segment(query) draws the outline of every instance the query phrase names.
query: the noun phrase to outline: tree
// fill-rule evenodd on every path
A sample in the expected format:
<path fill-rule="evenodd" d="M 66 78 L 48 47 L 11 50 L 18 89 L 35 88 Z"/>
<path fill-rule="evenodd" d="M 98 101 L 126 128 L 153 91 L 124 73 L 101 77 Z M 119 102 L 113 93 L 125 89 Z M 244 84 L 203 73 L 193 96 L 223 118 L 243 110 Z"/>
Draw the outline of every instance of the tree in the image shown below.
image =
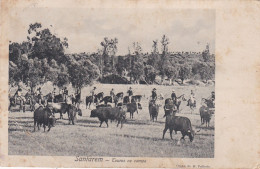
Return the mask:
<path fill-rule="evenodd" d="M 23 79 L 23 82 L 28 85 L 31 89 L 31 91 L 35 91 L 34 90 L 36 86 L 44 83 L 43 79 L 42 78 L 42 73 L 41 60 L 40 60 L 36 57 L 33 59 L 29 59 L 28 62 L 28 70 L 22 71 L 24 74 L 26 78 Z"/>
<path fill-rule="evenodd" d="M 89 85 L 94 80 L 98 78 L 100 74 L 100 72 L 97 66 L 90 61 L 90 60 L 86 58 L 82 58 L 76 61 L 75 58 L 77 56 L 70 56 L 69 59 L 70 60 L 68 63 L 68 70 L 70 82 L 71 82 L 73 87 L 80 90 L 85 85 Z"/>
<path fill-rule="evenodd" d="M 161 42 L 162 48 L 162 58 L 163 60 L 166 55 L 168 51 L 168 45 L 170 42 L 169 43 L 169 39 L 170 38 L 166 37 L 166 35 L 163 35 Z"/>
<path fill-rule="evenodd" d="M 144 69 L 144 73 L 146 82 L 151 83 L 149 84 L 154 83 L 156 76 L 157 73 L 155 68 L 154 67 L 150 65 L 146 65 L 146 67 Z"/>
<path fill-rule="evenodd" d="M 152 49 L 152 54 L 157 55 L 159 54 L 158 47 L 158 40 L 154 40 L 153 42 Z"/>
<path fill-rule="evenodd" d="M 103 78 L 103 73 L 106 72 L 109 72 L 110 71 L 109 56 L 112 56 L 112 70 L 114 70 L 114 57 L 117 51 L 117 47 L 118 39 L 116 38 L 112 39 L 108 39 L 106 36 L 104 39 L 105 40 L 100 43 L 103 48 L 102 51 L 102 57 L 100 59 L 101 71 L 101 75 Z M 106 70 L 105 68 L 106 71 L 104 71 L 103 65 L 104 67 L 105 65 Z"/>
<path fill-rule="evenodd" d="M 63 40 L 55 35 L 53 35 L 49 29 L 50 28 L 42 28 L 42 24 L 35 22 L 37 23 L 31 24 L 29 26 L 27 39 L 29 43 L 28 44 L 28 48 L 30 57 L 34 58 L 37 57 L 40 59 L 47 58 L 48 60 L 49 61 L 53 59 L 57 60 L 59 63 L 63 61 L 64 54 L 64 50 L 68 47 L 68 39 L 65 37 Z"/>
<path fill-rule="evenodd" d="M 8 80 L 9 85 L 13 86 L 14 85 L 18 85 L 19 80 L 20 82 L 20 77 L 19 70 L 16 64 L 11 61 L 9 61 L 9 82 Z"/>
<path fill-rule="evenodd" d="M 182 85 L 184 80 L 189 78 L 191 73 L 191 69 L 189 65 L 185 64 L 181 65 L 180 66 L 179 71 L 178 75 L 179 73 L 179 77 L 182 81 Z"/>
<path fill-rule="evenodd" d="M 206 82 L 211 79 L 213 78 L 214 72 L 214 67 L 207 64 L 202 64 L 202 65 L 199 70 L 199 73 L 201 77 L 201 79 L 206 81 Z"/>
<path fill-rule="evenodd" d="M 164 67 L 164 70 L 165 74 L 170 81 L 170 84 L 172 84 L 173 80 L 178 77 L 178 69 L 175 65 L 175 67 L 169 63 Z"/>

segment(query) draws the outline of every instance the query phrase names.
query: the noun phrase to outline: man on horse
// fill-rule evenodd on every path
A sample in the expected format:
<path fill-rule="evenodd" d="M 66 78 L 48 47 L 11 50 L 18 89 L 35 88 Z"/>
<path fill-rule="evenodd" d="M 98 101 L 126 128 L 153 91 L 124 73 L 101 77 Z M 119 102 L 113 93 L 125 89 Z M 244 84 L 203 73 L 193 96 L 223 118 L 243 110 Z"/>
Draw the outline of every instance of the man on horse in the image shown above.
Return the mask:
<path fill-rule="evenodd" d="M 91 93 L 93 104 L 94 102 L 96 93 L 95 93 L 96 91 L 96 87 L 95 87 L 91 90 L 90 95 Z"/>
<path fill-rule="evenodd" d="M 39 87 L 35 92 L 35 94 L 38 99 L 38 104 L 41 105 L 42 105 L 42 94 L 41 87 Z"/>
<path fill-rule="evenodd" d="M 212 102 L 213 107 L 215 107 L 215 92 L 213 91 L 212 90 L 211 95 L 208 99 L 209 100 Z"/>
<path fill-rule="evenodd" d="M 110 92 L 110 95 L 112 99 L 112 104 L 114 101 L 115 95 L 113 87 Z"/>
<path fill-rule="evenodd" d="M 20 102 L 21 101 L 25 101 L 25 99 L 22 95 L 22 90 L 20 86 L 18 86 L 18 88 L 14 96 L 15 98 L 15 105 L 19 99 Z"/>
<path fill-rule="evenodd" d="M 196 104 L 195 95 L 193 91 L 194 90 L 191 90 L 191 94 L 189 99 L 188 102 L 187 106 L 195 105 L 193 106 L 196 107 Z"/>
<path fill-rule="evenodd" d="M 171 98 L 173 102 L 174 105 L 176 105 L 177 101 L 177 97 L 175 93 L 175 92 L 174 88 L 172 91 Z"/>
<path fill-rule="evenodd" d="M 155 104 L 157 99 L 157 96 L 156 89 L 155 87 L 152 91 L 151 100 L 149 102 L 149 107 L 153 104 Z"/>
<path fill-rule="evenodd" d="M 129 97 L 129 101 L 131 102 L 133 94 L 133 93 L 131 86 L 127 92 Z"/>
<path fill-rule="evenodd" d="M 63 98 L 64 102 L 67 102 L 68 94 L 68 90 L 66 86 L 64 89 Z"/>

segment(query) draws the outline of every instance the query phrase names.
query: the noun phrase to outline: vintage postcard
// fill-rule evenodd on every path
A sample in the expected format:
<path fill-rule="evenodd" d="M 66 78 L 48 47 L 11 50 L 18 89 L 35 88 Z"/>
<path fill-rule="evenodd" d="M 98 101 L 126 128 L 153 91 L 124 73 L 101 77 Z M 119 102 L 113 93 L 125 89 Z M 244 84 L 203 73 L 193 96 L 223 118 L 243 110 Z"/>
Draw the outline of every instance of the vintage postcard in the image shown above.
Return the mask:
<path fill-rule="evenodd" d="M 80 167 L 176 168 L 260 168 L 260 107 L 260 85 L 259 81 L 260 77 L 260 20 L 260 1 L 130 1 L 51 0 L 19 0 L 1 0 L 1 37 L 0 72 L 1 76 L 0 87 L 0 166 L 9 167 Z"/>

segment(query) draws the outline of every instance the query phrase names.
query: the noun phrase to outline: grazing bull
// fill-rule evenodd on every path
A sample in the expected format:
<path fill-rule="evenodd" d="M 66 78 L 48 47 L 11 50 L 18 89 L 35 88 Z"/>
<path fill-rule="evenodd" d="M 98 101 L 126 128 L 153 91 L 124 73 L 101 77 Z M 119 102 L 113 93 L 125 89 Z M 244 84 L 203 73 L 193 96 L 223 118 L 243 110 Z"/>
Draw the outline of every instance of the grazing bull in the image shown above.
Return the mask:
<path fill-rule="evenodd" d="M 159 105 L 155 104 L 155 102 L 150 102 L 149 104 L 149 108 L 150 120 L 153 120 L 154 123 L 155 118 L 157 122 L 157 119 L 159 111 Z"/>
<path fill-rule="evenodd" d="M 50 103 L 46 106 L 52 110 L 53 114 L 58 113 L 60 113 L 60 119 L 64 118 L 63 117 L 63 113 L 64 115 L 67 111 L 68 113 L 69 108 L 69 104 L 65 103 Z"/>
<path fill-rule="evenodd" d="M 91 113 L 90 117 L 98 117 L 98 118 L 100 122 L 100 126 L 99 126 L 100 128 L 102 124 L 105 120 L 108 128 L 108 120 L 116 120 L 118 121 L 117 126 L 118 127 L 121 122 L 121 129 L 123 126 L 123 122 L 124 122 L 126 117 L 125 116 L 125 111 L 122 111 L 124 110 L 117 107 L 100 107 L 100 108 L 92 110 Z"/>
<path fill-rule="evenodd" d="M 211 119 L 211 115 L 212 115 L 210 110 L 209 109 L 209 108 L 203 105 L 204 106 L 200 107 L 199 112 L 200 110 L 201 124 L 202 126 L 206 121 L 206 127 L 209 127 L 209 124 Z"/>
<path fill-rule="evenodd" d="M 123 107 L 126 106 L 125 110 L 126 108 L 127 111 L 125 112 L 130 112 L 130 119 L 133 119 L 133 115 L 135 111 L 138 113 L 138 109 L 142 109 L 142 107 L 140 103 L 130 103 L 122 105 Z"/>
<path fill-rule="evenodd" d="M 46 106 L 45 108 L 41 106 L 35 110 L 34 113 L 34 130 L 35 132 L 35 128 L 37 124 L 38 130 L 40 130 L 40 127 L 43 123 L 44 133 L 45 131 L 46 126 L 48 126 L 48 131 L 50 131 L 51 127 L 54 126 L 56 120 L 54 116 L 52 114 L 51 110 L 47 107 Z"/>
<path fill-rule="evenodd" d="M 175 133 L 178 131 L 181 131 L 182 135 L 181 139 L 185 140 L 184 139 L 184 138 L 186 135 L 189 136 L 190 142 L 192 142 L 194 138 L 194 131 L 192 129 L 191 123 L 189 119 L 186 117 L 176 116 L 172 114 L 170 114 L 166 116 L 166 118 L 165 127 L 163 131 L 163 135 L 162 139 L 164 139 L 164 136 L 165 134 L 168 129 L 170 130 L 170 136 L 172 140 L 172 133 L 174 129 Z"/>
<path fill-rule="evenodd" d="M 69 125 L 72 121 L 73 126 L 75 123 L 76 118 L 76 114 L 78 111 L 78 115 L 81 116 L 82 116 L 82 112 L 81 109 L 79 109 L 73 105 L 69 105 L 68 109 L 68 113 Z"/>

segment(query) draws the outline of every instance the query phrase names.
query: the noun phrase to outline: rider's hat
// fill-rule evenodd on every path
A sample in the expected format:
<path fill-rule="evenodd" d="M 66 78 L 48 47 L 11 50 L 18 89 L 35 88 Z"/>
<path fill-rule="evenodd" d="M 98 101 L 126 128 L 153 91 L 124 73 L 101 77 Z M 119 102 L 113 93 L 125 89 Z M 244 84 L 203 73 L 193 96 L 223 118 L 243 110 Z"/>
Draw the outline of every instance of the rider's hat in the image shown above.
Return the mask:
<path fill-rule="evenodd" d="M 133 89 L 131 87 L 128 89 Z"/>
<path fill-rule="evenodd" d="M 215 94 L 215 92 L 213 91 L 210 93 Z"/>
<path fill-rule="evenodd" d="M 155 90 L 156 90 L 156 88 L 152 89 Z"/>
<path fill-rule="evenodd" d="M 113 87 L 112 90 L 114 90 Z"/>
<path fill-rule="evenodd" d="M 172 92 L 175 92 L 174 88 L 173 90 L 172 88 Z"/>
<path fill-rule="evenodd" d="M 96 89 L 96 87 L 93 88 Z"/>

